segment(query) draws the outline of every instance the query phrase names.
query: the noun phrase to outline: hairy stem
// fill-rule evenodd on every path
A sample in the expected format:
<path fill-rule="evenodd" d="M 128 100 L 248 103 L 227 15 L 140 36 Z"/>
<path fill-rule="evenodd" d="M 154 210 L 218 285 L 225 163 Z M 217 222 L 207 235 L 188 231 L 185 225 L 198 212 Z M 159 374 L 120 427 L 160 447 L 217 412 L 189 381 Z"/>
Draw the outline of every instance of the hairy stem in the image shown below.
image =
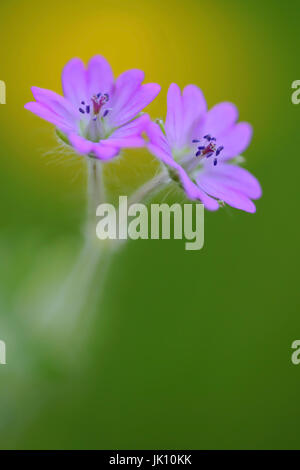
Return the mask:
<path fill-rule="evenodd" d="M 148 181 L 129 197 L 129 205 L 136 203 L 143 202 L 149 197 L 154 195 L 157 191 L 162 189 L 164 185 L 168 183 L 170 179 L 168 173 L 164 168 L 162 171 L 158 173 L 155 177 Z"/>
<path fill-rule="evenodd" d="M 97 206 L 101 203 L 105 202 L 105 190 L 103 182 L 103 172 L 102 163 L 98 160 L 88 157 L 87 160 L 87 217 L 85 231 L 86 241 L 91 242 L 95 238 L 96 216 L 96 212 Z"/>
<path fill-rule="evenodd" d="M 64 349 L 68 349 L 75 339 L 78 346 L 90 332 L 93 321 L 93 313 L 106 278 L 107 271 L 115 251 L 124 245 L 125 240 L 99 240 L 96 235 L 96 210 L 99 204 L 105 202 L 105 192 L 102 175 L 102 163 L 96 159 L 88 158 L 87 163 L 87 213 L 84 233 L 85 239 L 81 250 L 72 270 L 56 292 L 51 306 L 44 319 L 47 333 L 53 332 L 56 338 L 61 337 L 59 343 Z M 163 186 L 169 182 L 169 176 L 166 171 L 162 171 L 152 179 L 148 181 L 129 197 L 129 204 L 144 202 Z"/>

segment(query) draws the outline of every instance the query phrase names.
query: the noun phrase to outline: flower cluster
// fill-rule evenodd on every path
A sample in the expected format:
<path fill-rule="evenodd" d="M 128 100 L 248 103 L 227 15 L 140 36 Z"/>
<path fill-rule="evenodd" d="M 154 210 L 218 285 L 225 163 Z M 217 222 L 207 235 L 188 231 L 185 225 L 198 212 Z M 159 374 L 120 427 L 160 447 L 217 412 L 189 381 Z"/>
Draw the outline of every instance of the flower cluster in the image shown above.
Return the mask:
<path fill-rule="evenodd" d="M 252 127 L 247 123 L 238 121 L 238 111 L 233 104 L 226 102 L 221 103 L 208 110 L 202 91 L 195 85 L 187 85 L 182 92 L 176 84 L 171 84 L 168 91 L 166 121 L 152 122 L 148 115 L 140 112 L 160 93 L 160 85 L 153 83 L 143 85 L 144 73 L 136 69 L 126 71 L 115 80 L 110 65 L 102 56 L 95 56 L 90 61 L 86 69 L 81 59 L 72 59 L 65 67 L 62 74 L 63 97 L 49 90 L 33 87 L 32 91 L 35 101 L 26 104 L 25 108 L 56 126 L 59 135 L 80 154 L 106 161 L 118 156 L 123 148 L 147 146 L 148 150 L 160 160 L 168 172 L 169 179 L 178 182 L 190 200 L 200 200 L 208 210 L 216 210 L 224 203 L 248 212 L 255 212 L 255 206 L 252 200 L 261 197 L 261 187 L 256 178 L 245 169 L 237 165 L 237 159 L 248 146 L 252 136 Z M 146 141 L 142 135 L 148 135 Z"/>

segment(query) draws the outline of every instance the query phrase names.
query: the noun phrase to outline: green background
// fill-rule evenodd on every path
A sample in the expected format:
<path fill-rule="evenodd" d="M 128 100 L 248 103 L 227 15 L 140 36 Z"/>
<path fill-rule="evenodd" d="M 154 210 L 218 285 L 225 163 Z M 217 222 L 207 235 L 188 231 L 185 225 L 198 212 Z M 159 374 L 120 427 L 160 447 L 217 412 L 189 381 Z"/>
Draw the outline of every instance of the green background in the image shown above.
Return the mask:
<path fill-rule="evenodd" d="M 0 203 L 1 217 L 0 252 L 0 338 L 7 343 L 7 365 L 0 365 L 0 449 L 44 448 L 155 449 L 263 449 L 300 448 L 299 429 L 300 418 L 299 389 L 300 366 L 291 363 L 291 343 L 300 337 L 299 300 L 299 233 L 300 107 L 291 103 L 291 83 L 299 78 L 299 3 L 295 1 L 201 1 L 149 0 L 65 2 L 48 1 L 13 1 L 1 3 L 1 42 L 0 77 L 7 84 L 7 104 L 0 107 L 1 137 Z M 94 308 L 94 294 L 100 292 L 101 276 L 94 278 L 88 302 L 78 323 L 83 327 L 70 332 L 69 323 L 57 318 L 45 326 L 42 318 L 79 253 L 85 204 L 85 168 L 81 159 L 57 154 L 52 127 L 25 111 L 22 106 L 31 99 L 30 87 L 34 85 L 59 91 L 62 66 L 75 55 L 87 59 L 97 53 L 103 54 L 111 63 L 116 74 L 134 66 L 145 70 L 146 80 L 161 83 L 163 92 L 148 110 L 153 117 L 165 116 L 167 87 L 173 80 L 181 86 L 194 82 L 204 90 L 209 106 L 227 99 L 237 104 L 241 119 L 252 122 L 255 137 L 246 153 L 247 167 L 260 179 L 264 195 L 257 203 L 257 214 L 251 215 L 229 208 L 205 215 L 205 246 L 200 252 L 188 252 L 181 241 L 131 241 L 110 263 L 106 281 Z M 112 178 L 122 192 L 125 186 L 144 178 L 146 169 L 155 163 L 146 153 L 134 151 L 112 170 Z M 72 322 L 72 311 L 65 315 Z"/>

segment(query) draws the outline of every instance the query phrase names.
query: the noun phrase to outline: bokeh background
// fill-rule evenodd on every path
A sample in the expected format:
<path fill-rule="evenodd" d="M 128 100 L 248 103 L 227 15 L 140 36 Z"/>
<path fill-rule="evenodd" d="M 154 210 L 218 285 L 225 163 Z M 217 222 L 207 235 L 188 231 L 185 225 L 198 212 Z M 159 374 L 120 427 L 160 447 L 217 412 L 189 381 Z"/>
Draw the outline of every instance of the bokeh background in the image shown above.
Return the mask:
<path fill-rule="evenodd" d="M 299 293 L 299 235 L 300 107 L 291 103 L 291 83 L 299 77 L 299 3 L 291 0 L 287 4 L 278 1 L 124 0 L 49 1 L 9 0 L 0 5 L 1 31 L 0 78 L 7 84 L 7 104 L 0 106 L 1 138 L 0 202 L 1 218 L 0 251 L 0 338 L 7 343 L 7 365 L 0 367 L 0 448 L 5 449 L 143 449 L 264 449 L 299 448 L 300 407 L 299 402 L 300 367 L 291 363 L 291 343 L 300 336 Z M 81 325 L 90 325 L 82 335 L 56 317 L 43 327 L 44 312 L 55 298 L 57 287 L 66 277 L 80 250 L 85 204 L 85 169 L 82 160 L 58 153 L 53 127 L 22 109 L 31 98 L 30 86 L 35 85 L 61 92 L 60 73 L 65 63 L 75 55 L 87 60 L 100 52 L 111 62 L 116 75 L 129 68 L 136 67 L 145 70 L 147 80 L 161 83 L 163 92 L 148 110 L 153 117 L 165 117 L 167 87 L 173 81 L 181 85 L 196 83 L 204 90 L 209 106 L 226 99 L 238 104 L 241 119 L 252 123 L 255 131 L 253 141 L 246 153 L 248 167 L 261 181 L 264 192 L 254 216 L 229 208 L 205 214 L 205 246 L 200 252 L 186 252 L 181 241 L 131 241 L 111 262 L 102 291 L 100 275 L 95 277 L 90 299 L 82 313 Z M 137 182 L 153 164 L 153 159 L 140 150 L 127 155 L 111 173 L 117 184 Z"/>

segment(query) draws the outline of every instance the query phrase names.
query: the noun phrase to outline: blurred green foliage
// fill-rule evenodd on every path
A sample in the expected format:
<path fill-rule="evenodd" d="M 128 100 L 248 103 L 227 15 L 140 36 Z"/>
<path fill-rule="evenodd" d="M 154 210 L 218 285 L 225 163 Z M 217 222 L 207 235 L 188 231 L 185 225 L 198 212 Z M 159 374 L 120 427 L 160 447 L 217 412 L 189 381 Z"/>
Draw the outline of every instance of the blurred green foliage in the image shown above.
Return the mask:
<path fill-rule="evenodd" d="M 0 5 L 3 27 L 0 33 L 2 44 L 11 44 L 1 51 L 1 78 L 7 83 L 7 104 L 0 107 L 1 137 L 0 206 L 1 212 L 0 265 L 0 338 L 7 342 L 7 366 L 0 366 L 0 448 L 200 449 L 223 448 L 299 448 L 300 410 L 298 396 L 300 368 L 291 364 L 291 342 L 299 337 L 299 189 L 300 107 L 291 104 L 291 82 L 299 77 L 297 49 L 300 43 L 298 22 L 299 4 L 293 0 L 288 5 L 278 1 L 173 1 L 87 1 L 83 7 L 82 2 L 14 1 Z M 73 56 L 79 55 L 86 59 L 96 53 L 102 53 L 111 61 L 117 73 L 131 67 L 144 68 L 148 80 L 163 84 L 162 96 L 149 108 L 153 117 L 164 117 L 167 85 L 173 80 L 181 84 L 196 83 L 203 88 L 210 106 L 221 100 L 233 100 L 241 111 L 241 119 L 251 121 L 255 131 L 253 142 L 246 153 L 247 166 L 261 181 L 264 193 L 253 216 L 228 208 L 205 216 L 205 247 L 199 252 L 186 252 L 182 241 L 131 241 L 112 261 L 102 295 L 97 297 L 98 278 L 93 279 L 93 291 L 81 319 L 81 325 L 89 325 L 88 335 L 77 332 L 63 345 L 65 330 L 59 331 L 58 338 L 40 325 L 44 310 L 57 294 L 57 288 L 67 276 L 80 249 L 85 202 L 84 167 L 82 160 L 57 155 L 51 127 L 23 110 L 23 104 L 30 99 L 31 84 L 59 90 L 59 74 L 64 63 Z M 145 178 L 145 169 L 154 165 L 153 159 L 142 152 L 134 152 L 106 170 L 111 186 L 126 191 L 129 185 Z"/>

